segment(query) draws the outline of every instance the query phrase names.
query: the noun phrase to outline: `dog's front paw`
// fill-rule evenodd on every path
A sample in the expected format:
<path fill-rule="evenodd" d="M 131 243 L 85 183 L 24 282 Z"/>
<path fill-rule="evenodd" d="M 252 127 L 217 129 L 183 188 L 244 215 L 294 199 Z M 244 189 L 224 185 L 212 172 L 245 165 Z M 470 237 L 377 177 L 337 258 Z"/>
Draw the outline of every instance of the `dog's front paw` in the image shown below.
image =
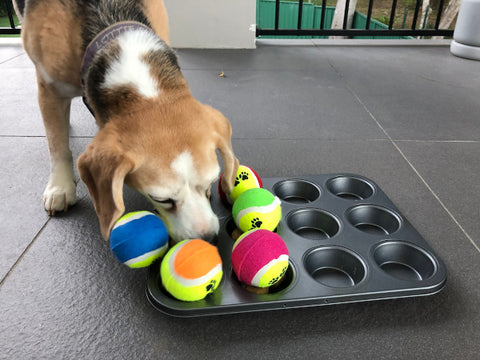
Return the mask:
<path fill-rule="evenodd" d="M 76 201 L 76 184 L 74 178 L 71 176 L 56 176 L 52 175 L 43 194 L 44 206 L 49 215 L 53 216 L 58 211 L 66 211 L 68 207 L 74 205 Z"/>

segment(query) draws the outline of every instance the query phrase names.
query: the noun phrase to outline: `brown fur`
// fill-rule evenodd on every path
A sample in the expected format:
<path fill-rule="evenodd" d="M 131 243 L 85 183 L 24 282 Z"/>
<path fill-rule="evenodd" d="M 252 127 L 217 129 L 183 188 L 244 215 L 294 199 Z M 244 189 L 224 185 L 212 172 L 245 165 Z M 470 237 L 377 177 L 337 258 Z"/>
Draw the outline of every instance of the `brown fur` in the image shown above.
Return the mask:
<path fill-rule="evenodd" d="M 218 149 L 225 163 L 224 188 L 231 190 L 235 178 L 238 162 L 233 153 L 230 142 L 231 128 L 228 122 L 221 113 L 212 108 L 198 103 L 192 96 L 185 96 L 176 98 L 169 105 L 159 104 L 155 101 L 145 101 L 139 109 L 133 107 L 128 115 L 114 116 L 97 135 L 77 162 L 82 180 L 87 184 L 99 218 L 103 237 L 107 238 L 115 222 L 123 213 L 125 209 L 123 201 L 123 186 L 124 182 L 134 189 L 141 190 L 159 181 L 166 183 L 176 178 L 169 166 L 176 155 L 184 149 L 188 149 L 194 157 L 197 171 L 200 175 L 205 167 L 215 161 L 215 149 Z M 169 145 L 166 149 L 161 144 L 169 140 Z M 204 123 L 205 118 L 212 119 L 211 123 Z M 206 139 L 200 134 L 210 134 Z M 162 169 L 161 175 L 157 169 Z"/>
<path fill-rule="evenodd" d="M 145 12 L 152 25 L 153 30 L 157 33 L 159 37 L 165 41 L 170 46 L 169 35 L 168 18 L 166 9 L 164 5 L 163 1 L 149 0 L 143 0 L 145 8 Z"/>
<path fill-rule="evenodd" d="M 176 181 L 176 175 L 170 167 L 172 160 L 186 149 L 192 155 L 196 172 L 199 176 L 209 173 L 217 161 L 215 151 L 218 150 L 224 162 L 225 172 L 222 185 L 227 193 L 232 190 L 238 165 L 231 146 L 231 128 L 227 119 L 218 111 L 195 100 L 181 74 L 173 76 L 152 58 L 149 62 L 153 73 L 159 74 L 162 86 L 160 94 L 156 99 L 141 98 L 132 88 L 126 87 L 104 92 L 105 106 L 98 114 L 99 132 L 78 160 L 79 173 L 88 188 L 98 216 L 103 237 L 108 239 L 113 224 L 124 213 L 123 192 L 124 182 L 143 193 L 145 189 L 156 184 Z M 69 147 L 69 114 L 71 98 L 80 94 L 81 81 L 80 76 L 81 60 L 85 51 L 82 36 L 81 7 L 73 0 L 36 0 L 34 6 L 27 3 L 22 30 L 22 37 L 25 49 L 36 66 L 39 91 L 39 102 L 46 131 L 51 158 L 51 178 L 47 188 L 57 185 L 55 181 L 56 169 L 62 169 L 64 177 L 73 181 L 72 157 Z M 169 40 L 168 20 L 163 0 L 142 0 L 146 14 L 154 31 L 168 44 Z M 45 206 L 50 214 L 63 210 L 74 203 L 74 185 L 67 183 L 68 189 L 58 195 L 46 194 Z M 65 204 L 62 210 L 58 208 L 58 204 Z M 73 198 L 70 194 L 73 186 Z M 65 201 L 59 197 L 65 196 Z"/>

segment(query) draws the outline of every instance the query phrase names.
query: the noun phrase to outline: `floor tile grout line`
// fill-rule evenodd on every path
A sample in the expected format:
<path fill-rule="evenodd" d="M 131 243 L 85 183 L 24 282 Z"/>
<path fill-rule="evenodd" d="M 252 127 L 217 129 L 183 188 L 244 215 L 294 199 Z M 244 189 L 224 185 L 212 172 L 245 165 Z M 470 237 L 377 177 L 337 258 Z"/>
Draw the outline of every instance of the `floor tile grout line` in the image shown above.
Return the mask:
<path fill-rule="evenodd" d="M 468 144 L 472 143 L 473 144 L 480 143 L 480 140 L 434 140 L 430 140 L 400 139 L 393 139 L 394 142 L 402 142 L 423 143 L 443 143 L 447 144 L 451 143 Z"/>
<path fill-rule="evenodd" d="M 470 242 L 480 254 L 480 248 L 473 239 L 464 228 L 458 221 L 452 213 L 424 178 L 410 161 L 395 141 L 380 123 L 363 102 L 348 84 L 345 84 L 349 90 L 360 104 L 374 121 L 377 125 L 384 133 L 399 153 L 434 197 L 441 206 Z"/>
<path fill-rule="evenodd" d="M 1 288 L 7 279 L 13 272 L 18 265 L 35 242 L 41 234 L 51 220 L 50 216 L 40 229 L 35 235 L 31 241 L 26 247 L 15 262 L 10 268 L 8 272 L 5 275 L 0 281 L 0 288 Z"/>
<path fill-rule="evenodd" d="M 25 55 L 25 54 L 23 51 L 22 53 L 12 57 L 12 58 L 7 59 L 1 62 L 0 61 L 0 65 L 2 65 L 19 57 L 23 55 Z"/>

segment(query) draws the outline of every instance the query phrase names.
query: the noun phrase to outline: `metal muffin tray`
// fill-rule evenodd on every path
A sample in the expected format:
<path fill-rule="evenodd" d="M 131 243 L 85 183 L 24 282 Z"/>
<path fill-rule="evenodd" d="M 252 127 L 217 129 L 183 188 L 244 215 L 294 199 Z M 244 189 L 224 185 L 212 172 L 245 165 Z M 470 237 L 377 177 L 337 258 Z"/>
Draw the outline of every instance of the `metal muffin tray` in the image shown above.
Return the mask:
<path fill-rule="evenodd" d="M 187 317 L 261 311 L 418 296 L 435 294 L 445 286 L 447 269 L 428 244 L 399 211 L 386 195 L 373 181 L 362 176 L 350 174 L 328 174 L 287 178 L 262 178 L 264 187 L 282 199 L 282 218 L 276 231 L 285 241 L 290 253 L 290 265 L 283 280 L 265 294 L 253 293 L 238 281 L 232 269 L 230 258 L 234 240 L 231 235 L 235 227 L 231 214 L 231 208 L 221 202 L 217 194 L 212 199 L 212 206 L 220 219 L 221 227 L 216 243 L 223 261 L 224 276 L 217 290 L 202 300 L 194 302 L 183 302 L 175 299 L 162 288 L 159 268 L 161 262 L 156 262 L 150 268 L 147 286 L 147 296 L 152 305 L 159 310 L 173 316 Z"/>

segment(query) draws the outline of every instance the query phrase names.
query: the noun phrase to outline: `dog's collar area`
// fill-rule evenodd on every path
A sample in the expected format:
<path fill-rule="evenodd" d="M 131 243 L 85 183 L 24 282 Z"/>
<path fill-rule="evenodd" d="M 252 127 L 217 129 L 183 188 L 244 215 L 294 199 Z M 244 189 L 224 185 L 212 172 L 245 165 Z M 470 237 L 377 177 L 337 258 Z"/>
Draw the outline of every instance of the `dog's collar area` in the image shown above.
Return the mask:
<path fill-rule="evenodd" d="M 151 32 L 152 30 L 147 26 L 139 22 L 133 21 L 125 21 L 123 22 L 119 22 L 112 25 L 103 30 L 90 42 L 85 51 L 81 67 L 81 78 L 84 95 L 82 97 L 85 104 L 89 111 L 94 115 L 93 110 L 86 100 L 85 91 L 85 87 L 87 72 L 99 50 L 103 48 L 107 44 L 119 37 L 122 34 L 129 31 L 138 30 L 145 30 Z"/>
<path fill-rule="evenodd" d="M 89 68 L 99 50 L 107 44 L 119 37 L 122 34 L 129 31 L 138 30 L 146 30 L 150 32 L 152 31 L 149 27 L 139 22 L 133 21 L 125 21 L 123 22 L 119 22 L 112 25 L 103 30 L 91 41 L 87 47 L 82 61 L 81 74 L 82 82 L 84 82 Z"/>

